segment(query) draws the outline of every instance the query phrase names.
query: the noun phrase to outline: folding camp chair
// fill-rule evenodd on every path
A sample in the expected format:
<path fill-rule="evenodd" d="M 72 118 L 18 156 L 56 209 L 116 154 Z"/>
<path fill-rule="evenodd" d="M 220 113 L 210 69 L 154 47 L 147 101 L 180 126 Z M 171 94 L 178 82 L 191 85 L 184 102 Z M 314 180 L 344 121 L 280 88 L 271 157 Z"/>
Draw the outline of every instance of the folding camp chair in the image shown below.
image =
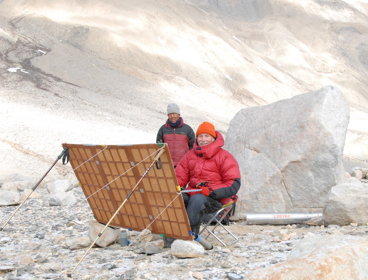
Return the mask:
<path fill-rule="evenodd" d="M 214 231 L 219 227 L 221 228 L 219 229 L 224 229 L 226 233 L 227 233 L 234 239 L 233 243 L 235 243 L 238 239 L 238 237 L 231 232 L 223 223 L 224 219 L 229 215 L 233 214 L 234 210 L 235 210 L 236 202 L 238 197 L 236 195 L 232 197 L 232 201 L 224 205 L 212 216 L 207 223 L 205 223 L 200 232 L 200 236 L 201 235 L 205 233 L 208 233 L 206 237 L 204 238 L 208 238 L 211 235 L 219 241 L 223 246 L 227 246 L 225 242 L 220 238 L 220 231 Z"/>

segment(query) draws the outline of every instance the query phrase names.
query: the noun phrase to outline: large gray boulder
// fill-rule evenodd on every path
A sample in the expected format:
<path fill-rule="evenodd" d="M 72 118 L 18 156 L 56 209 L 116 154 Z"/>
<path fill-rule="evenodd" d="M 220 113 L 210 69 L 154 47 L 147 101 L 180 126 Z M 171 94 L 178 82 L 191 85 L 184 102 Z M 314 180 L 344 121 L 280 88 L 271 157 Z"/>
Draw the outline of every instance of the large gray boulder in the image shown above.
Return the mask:
<path fill-rule="evenodd" d="M 331 187 L 343 181 L 344 172 L 342 158 L 346 132 L 349 119 L 349 107 L 342 94 L 338 89 L 332 86 L 327 86 L 317 91 L 299 95 L 289 99 L 280 101 L 267 105 L 242 109 L 233 118 L 228 129 L 225 147 L 235 156 L 239 163 L 241 171 L 242 181 L 235 218 L 245 218 L 245 214 L 251 212 L 312 212 L 321 211 L 325 206 Z"/>

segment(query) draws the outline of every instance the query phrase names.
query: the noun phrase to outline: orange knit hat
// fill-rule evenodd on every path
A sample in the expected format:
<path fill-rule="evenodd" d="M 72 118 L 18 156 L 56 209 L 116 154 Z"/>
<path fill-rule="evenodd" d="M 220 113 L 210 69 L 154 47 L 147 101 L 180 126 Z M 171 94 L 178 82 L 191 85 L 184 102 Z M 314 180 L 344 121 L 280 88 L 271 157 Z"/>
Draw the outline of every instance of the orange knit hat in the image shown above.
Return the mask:
<path fill-rule="evenodd" d="M 216 138 L 217 134 L 216 136 L 215 128 L 213 124 L 209 122 L 202 122 L 204 123 L 200 124 L 196 132 L 196 136 L 197 138 L 199 134 L 208 134 Z"/>

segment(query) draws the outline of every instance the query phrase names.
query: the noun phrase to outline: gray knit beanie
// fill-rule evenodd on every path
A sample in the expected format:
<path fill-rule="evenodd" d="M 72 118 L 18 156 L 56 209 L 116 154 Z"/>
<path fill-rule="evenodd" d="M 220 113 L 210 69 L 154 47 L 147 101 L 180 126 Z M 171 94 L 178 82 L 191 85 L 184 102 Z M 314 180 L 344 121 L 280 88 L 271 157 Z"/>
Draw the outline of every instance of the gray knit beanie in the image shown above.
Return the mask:
<path fill-rule="evenodd" d="M 167 110 L 167 114 L 174 113 L 176 113 L 180 115 L 180 109 L 178 105 L 173 103 L 169 104 L 168 103 Z"/>

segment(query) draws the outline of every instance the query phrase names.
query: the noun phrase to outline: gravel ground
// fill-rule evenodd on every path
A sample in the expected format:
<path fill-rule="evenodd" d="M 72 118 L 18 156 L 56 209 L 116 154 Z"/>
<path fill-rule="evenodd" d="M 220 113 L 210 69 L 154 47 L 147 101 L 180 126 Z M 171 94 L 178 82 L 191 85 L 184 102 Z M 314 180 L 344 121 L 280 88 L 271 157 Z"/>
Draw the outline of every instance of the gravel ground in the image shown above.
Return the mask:
<path fill-rule="evenodd" d="M 191 259 L 179 259 L 170 255 L 170 249 L 166 249 L 161 253 L 150 255 L 135 253 L 131 246 L 122 247 L 118 244 L 114 244 L 106 248 L 93 248 L 72 274 L 73 279 L 244 279 L 257 268 L 268 267 L 285 260 L 294 248 L 294 244 L 308 235 L 323 236 L 337 234 L 368 236 L 368 226 L 357 226 L 353 225 L 341 227 L 335 225 L 325 226 L 291 225 L 247 225 L 245 221 L 240 221 L 230 225 L 230 229 L 239 237 L 238 242 L 227 247 L 221 246 L 211 239 L 215 246 L 213 250 L 207 251 L 203 257 Z M 39 197 L 28 200 L 0 234 L 0 279 L 67 279 L 66 272 L 70 272 L 83 255 L 87 249 L 71 250 L 64 244 L 66 240 L 72 238 L 81 238 L 88 235 L 88 222 L 93 216 L 81 190 L 77 188 L 78 203 L 69 207 L 56 206 L 52 207 L 48 206 L 47 189 L 41 188 L 37 190 Z M 17 207 L 0 207 L 0 216 L 2 221 L 8 218 Z M 224 241 L 231 241 L 227 235 Z"/>

